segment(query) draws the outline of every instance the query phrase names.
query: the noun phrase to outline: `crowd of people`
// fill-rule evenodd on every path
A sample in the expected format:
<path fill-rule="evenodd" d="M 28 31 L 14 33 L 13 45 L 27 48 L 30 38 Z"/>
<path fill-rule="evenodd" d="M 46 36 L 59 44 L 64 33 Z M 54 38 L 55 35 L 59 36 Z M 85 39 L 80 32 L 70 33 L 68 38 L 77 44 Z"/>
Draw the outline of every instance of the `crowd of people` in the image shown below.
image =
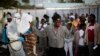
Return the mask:
<path fill-rule="evenodd" d="M 28 40 L 31 41 L 37 41 L 36 44 L 35 52 L 32 48 L 32 50 L 34 55 L 37 56 L 38 56 L 39 53 L 42 56 L 100 56 L 100 52 L 99 54 L 100 48 L 100 24 L 95 21 L 96 20 L 96 16 L 93 14 L 87 14 L 85 15 L 83 14 L 79 16 L 76 12 L 76 14 L 71 13 L 66 15 L 64 15 L 65 21 L 65 25 L 62 25 L 62 18 L 56 11 L 53 15 L 52 18 L 48 18 L 50 17 L 46 14 L 45 13 L 42 19 L 41 17 L 41 21 L 39 21 L 39 17 L 36 17 L 36 19 L 34 22 L 32 15 L 29 13 L 13 13 L 7 12 L 9 13 L 4 13 L 3 18 L 3 31 L 2 41 L 3 45 L 1 46 L 5 45 L 8 46 L 10 54 L 10 56 L 27 56 L 25 51 L 24 47 L 27 47 L 23 44 L 26 44 L 26 36 L 32 33 L 33 34 L 34 34 L 36 39 L 34 40 Z M 28 43 L 29 45 L 33 45 L 32 43 Z M 39 50 L 38 53 L 36 50 Z"/>

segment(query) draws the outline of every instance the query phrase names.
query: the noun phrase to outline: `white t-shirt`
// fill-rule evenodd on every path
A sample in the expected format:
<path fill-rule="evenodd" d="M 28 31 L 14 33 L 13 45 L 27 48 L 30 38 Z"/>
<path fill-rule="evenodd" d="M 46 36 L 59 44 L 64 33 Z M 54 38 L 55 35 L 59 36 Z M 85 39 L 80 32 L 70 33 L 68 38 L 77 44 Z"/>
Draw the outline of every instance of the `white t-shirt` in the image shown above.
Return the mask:
<path fill-rule="evenodd" d="M 40 31 L 43 31 L 45 27 L 46 28 L 47 27 L 47 24 L 45 24 L 43 25 L 43 28 L 40 27 L 42 26 L 42 24 L 39 24 L 39 29 L 40 29 Z M 40 28 L 41 28 L 41 29 Z"/>
<path fill-rule="evenodd" d="M 83 30 L 79 30 L 79 34 L 80 38 L 79 39 L 79 44 L 80 46 L 84 46 L 84 38 L 83 40 L 84 31 Z"/>

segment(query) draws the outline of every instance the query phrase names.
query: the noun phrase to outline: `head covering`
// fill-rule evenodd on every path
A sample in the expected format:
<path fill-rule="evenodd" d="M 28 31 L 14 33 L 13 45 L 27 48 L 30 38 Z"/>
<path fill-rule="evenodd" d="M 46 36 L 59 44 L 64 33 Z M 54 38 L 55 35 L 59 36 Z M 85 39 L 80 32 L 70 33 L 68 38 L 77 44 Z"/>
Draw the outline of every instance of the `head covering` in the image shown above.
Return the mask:
<path fill-rule="evenodd" d="M 75 17 L 76 16 L 72 15 L 68 18 L 73 19 L 75 19 Z"/>
<path fill-rule="evenodd" d="M 30 28 L 30 23 L 28 22 L 32 22 L 32 16 L 26 13 L 23 13 L 21 19 L 21 21 L 18 28 L 18 31 L 23 34 L 27 32 Z"/>
<path fill-rule="evenodd" d="M 26 18 L 29 22 L 30 22 L 34 21 L 32 20 L 33 16 L 28 14 Z"/>
<path fill-rule="evenodd" d="M 18 18 L 22 18 L 21 17 L 19 13 L 16 13 L 15 12 L 14 17 L 20 19 Z"/>

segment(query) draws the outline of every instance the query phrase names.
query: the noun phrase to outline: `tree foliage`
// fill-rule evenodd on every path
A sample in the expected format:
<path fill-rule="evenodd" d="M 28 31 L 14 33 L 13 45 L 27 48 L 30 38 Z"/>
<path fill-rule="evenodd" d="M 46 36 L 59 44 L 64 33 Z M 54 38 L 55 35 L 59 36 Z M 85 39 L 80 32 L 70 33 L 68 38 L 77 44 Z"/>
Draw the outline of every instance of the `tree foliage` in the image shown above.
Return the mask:
<path fill-rule="evenodd" d="M 0 7 L 6 8 L 17 7 L 19 6 L 19 2 L 15 0 L 0 0 Z"/>
<path fill-rule="evenodd" d="M 23 2 L 28 3 L 29 3 L 29 0 L 22 0 Z"/>

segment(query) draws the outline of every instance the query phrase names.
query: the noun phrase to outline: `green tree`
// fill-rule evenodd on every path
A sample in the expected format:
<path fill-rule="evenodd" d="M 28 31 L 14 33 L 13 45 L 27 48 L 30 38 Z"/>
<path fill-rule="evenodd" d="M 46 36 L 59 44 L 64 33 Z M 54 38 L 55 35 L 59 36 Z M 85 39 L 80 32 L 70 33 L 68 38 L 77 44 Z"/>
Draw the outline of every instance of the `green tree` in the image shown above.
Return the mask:
<path fill-rule="evenodd" d="M 22 0 L 23 2 L 28 3 L 29 3 L 29 0 Z"/>
<path fill-rule="evenodd" d="M 19 2 L 16 0 L 0 0 L 0 7 L 6 8 L 17 7 L 19 6 Z"/>

